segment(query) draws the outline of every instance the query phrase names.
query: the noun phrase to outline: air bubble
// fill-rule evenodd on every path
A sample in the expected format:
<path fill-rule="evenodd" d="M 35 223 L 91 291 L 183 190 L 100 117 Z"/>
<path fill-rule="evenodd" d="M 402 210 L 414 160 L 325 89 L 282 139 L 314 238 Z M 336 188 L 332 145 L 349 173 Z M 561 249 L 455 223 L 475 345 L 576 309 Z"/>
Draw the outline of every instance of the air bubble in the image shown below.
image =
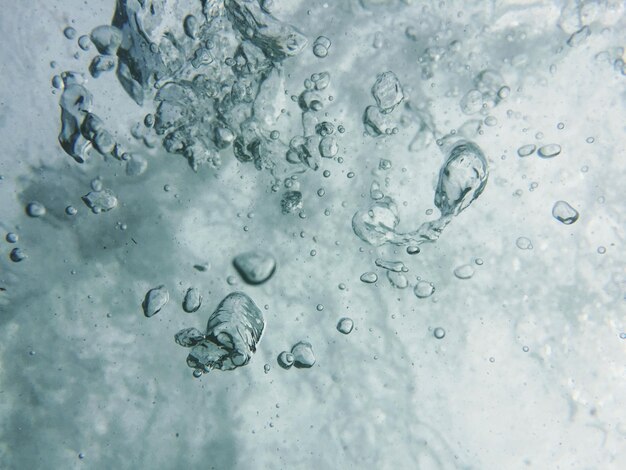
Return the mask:
<path fill-rule="evenodd" d="M 239 255 L 234 258 L 233 264 L 245 282 L 252 285 L 257 285 L 265 282 L 271 278 L 275 271 L 276 267 L 276 261 L 272 255 L 263 251 L 251 251 Z"/>
<path fill-rule="evenodd" d="M 309 368 L 313 366 L 316 361 L 312 346 L 310 343 L 303 341 L 297 343 L 292 347 L 291 352 L 293 356 L 293 365 L 297 368 Z"/>
<path fill-rule="evenodd" d="M 519 249 L 524 250 L 531 250 L 534 248 L 530 239 L 526 237 L 518 237 L 516 241 L 516 245 Z"/>
<path fill-rule="evenodd" d="M 444 338 L 446 333 L 444 329 L 440 327 L 438 327 L 434 329 L 433 334 L 436 339 L 442 339 Z"/>
<path fill-rule="evenodd" d="M 76 29 L 70 26 L 69 26 L 64 29 L 63 33 L 66 38 L 72 40 L 70 39 L 74 39 L 77 33 Z"/>
<path fill-rule="evenodd" d="M 19 239 L 18 235 L 16 233 L 10 232 L 6 234 L 5 239 L 8 243 L 16 243 Z"/>
<path fill-rule="evenodd" d="M 406 249 L 407 254 L 412 255 L 419 254 L 421 251 L 422 250 L 418 247 L 420 246 L 409 245 Z"/>
<path fill-rule="evenodd" d="M 27 204 L 26 208 L 26 212 L 28 216 L 35 218 L 41 217 L 45 215 L 46 213 L 46 209 L 44 205 L 36 201 L 34 201 Z"/>
<path fill-rule="evenodd" d="M 378 277 L 376 273 L 372 272 L 365 272 L 367 273 L 363 273 L 360 277 L 360 280 L 365 283 L 370 284 L 375 283 L 378 279 Z"/>
<path fill-rule="evenodd" d="M 414 292 L 415 296 L 421 299 L 427 298 L 431 296 L 435 292 L 435 288 L 433 284 L 429 282 L 422 280 L 418 280 L 418 281 L 414 288 Z"/>
<path fill-rule="evenodd" d="M 319 58 L 323 58 L 327 56 L 329 51 L 327 50 L 331 47 L 331 43 L 330 39 L 324 36 L 320 36 L 314 41 L 313 48 L 313 52 L 315 56 Z"/>
<path fill-rule="evenodd" d="M 540 157 L 545 158 L 551 158 L 555 157 L 561 153 L 561 149 L 560 145 L 556 144 L 547 144 L 549 145 L 542 146 L 537 152 Z"/>
<path fill-rule="evenodd" d="M 354 327 L 354 323 L 352 319 L 347 317 L 343 317 L 345 318 L 340 319 L 336 327 L 339 332 L 345 335 L 347 335 L 351 333 Z"/>
<path fill-rule="evenodd" d="M 379 109 L 385 114 L 391 113 L 404 99 L 404 95 L 402 87 L 395 73 L 391 71 L 387 71 L 378 75 L 376 80 L 371 90 L 372 95 L 374 98 Z"/>
<path fill-rule="evenodd" d="M 143 310 L 146 317 L 151 317 L 156 314 L 166 305 L 169 300 L 169 293 L 164 285 L 161 285 L 148 291 L 146 295 L 142 304 Z"/>
<path fill-rule="evenodd" d="M 92 191 L 81 198 L 86 205 L 91 209 L 94 214 L 97 214 L 111 210 L 116 207 L 118 202 L 116 197 L 110 189 L 104 189 L 101 191 Z"/>
<path fill-rule="evenodd" d="M 387 271 L 387 278 L 393 287 L 399 289 L 404 289 L 408 287 L 409 283 L 408 279 L 404 274 L 400 272 L 400 273 L 392 271 Z"/>
<path fill-rule="evenodd" d="M 474 268 L 470 265 L 469 264 L 465 264 L 454 269 L 454 275 L 459 279 L 466 280 L 472 278 L 474 274 Z"/>
<path fill-rule="evenodd" d="M 84 51 L 88 51 L 90 49 L 91 41 L 90 37 L 87 35 L 83 35 L 79 37 L 78 42 L 79 47 Z"/>
<path fill-rule="evenodd" d="M 570 204 L 565 201 L 557 201 L 554 205 L 552 210 L 552 214 L 555 219 L 562 223 L 566 225 L 570 225 L 576 222 L 579 218 L 579 214 L 577 210 L 573 208 Z"/>
<path fill-rule="evenodd" d="M 20 248 L 15 248 L 13 249 L 12 249 L 9 255 L 11 261 L 16 262 L 20 262 L 27 258 L 27 254 Z"/>
<path fill-rule="evenodd" d="M 533 144 L 528 144 L 518 148 L 517 152 L 520 157 L 527 157 L 534 153 L 537 147 Z"/>
<path fill-rule="evenodd" d="M 289 352 L 285 351 L 282 351 L 278 356 L 277 361 L 280 367 L 284 369 L 288 369 L 292 367 L 294 363 L 294 355 Z"/>
<path fill-rule="evenodd" d="M 202 296 L 197 288 L 189 288 L 186 293 L 183 302 L 183 310 L 188 313 L 192 313 L 197 311 L 201 307 L 202 301 Z"/>

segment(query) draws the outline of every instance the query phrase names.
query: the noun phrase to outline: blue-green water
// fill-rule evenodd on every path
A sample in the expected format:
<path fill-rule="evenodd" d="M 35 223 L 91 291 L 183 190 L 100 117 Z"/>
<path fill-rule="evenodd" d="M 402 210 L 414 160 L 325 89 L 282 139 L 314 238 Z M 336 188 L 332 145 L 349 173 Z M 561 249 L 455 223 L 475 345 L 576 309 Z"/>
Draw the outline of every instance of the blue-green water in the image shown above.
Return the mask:
<path fill-rule="evenodd" d="M 626 455 L 625 374 L 626 304 L 624 172 L 624 2 L 421 2 L 406 0 L 285 1 L 136 0 L 51 2 L 3 2 L 0 89 L 0 227 L 0 469 L 79 468 L 399 468 L 416 469 L 618 468 Z"/>

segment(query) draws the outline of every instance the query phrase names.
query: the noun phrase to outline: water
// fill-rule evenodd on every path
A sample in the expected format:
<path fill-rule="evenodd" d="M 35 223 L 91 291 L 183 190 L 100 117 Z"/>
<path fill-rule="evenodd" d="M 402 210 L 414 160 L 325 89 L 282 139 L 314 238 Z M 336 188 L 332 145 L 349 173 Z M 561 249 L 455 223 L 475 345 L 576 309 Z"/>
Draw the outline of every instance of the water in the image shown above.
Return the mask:
<path fill-rule="evenodd" d="M 0 18 L 3 34 L 0 207 L 0 345 L 0 460 L 3 468 L 245 468 L 250 466 L 297 468 L 620 468 L 625 417 L 623 374 L 624 234 L 623 172 L 624 2 L 420 2 L 400 0 L 301 1 L 51 0 L 47 2 L 13 2 Z M 46 209 L 37 217 L 26 210 L 33 201 Z"/>

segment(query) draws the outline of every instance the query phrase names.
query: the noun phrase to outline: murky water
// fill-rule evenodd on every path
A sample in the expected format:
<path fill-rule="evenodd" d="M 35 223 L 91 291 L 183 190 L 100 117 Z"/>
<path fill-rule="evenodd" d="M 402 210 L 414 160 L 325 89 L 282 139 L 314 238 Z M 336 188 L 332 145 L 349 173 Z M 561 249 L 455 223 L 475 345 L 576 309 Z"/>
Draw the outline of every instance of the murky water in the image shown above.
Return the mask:
<path fill-rule="evenodd" d="M 152 0 L 52 1 L 3 4 L 0 134 L 4 144 L 0 164 L 0 423 L 0 468 L 416 468 L 421 469 L 622 468 L 626 452 L 626 271 L 623 137 L 626 112 L 625 5 L 618 1 L 419 2 L 414 0 L 289 1 L 285 0 Z"/>

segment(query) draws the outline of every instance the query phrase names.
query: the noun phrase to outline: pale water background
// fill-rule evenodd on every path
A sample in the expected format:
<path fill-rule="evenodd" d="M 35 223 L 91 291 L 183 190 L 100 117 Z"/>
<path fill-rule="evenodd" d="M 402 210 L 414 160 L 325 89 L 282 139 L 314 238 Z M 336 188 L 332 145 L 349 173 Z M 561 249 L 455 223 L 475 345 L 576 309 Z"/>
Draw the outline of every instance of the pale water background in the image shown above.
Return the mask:
<path fill-rule="evenodd" d="M 87 70 L 96 48 L 82 52 L 76 40 L 100 24 L 109 24 L 116 6 L 113 0 L 1 2 L 0 160 L 0 469 L 120 468 L 219 468 L 620 469 L 626 460 L 626 189 L 626 91 L 624 2 L 615 1 L 418 2 L 405 0 L 275 1 L 271 13 L 299 29 L 309 42 L 301 53 L 283 62 L 286 93 L 275 95 L 275 105 L 288 111 L 275 125 L 288 143 L 301 112 L 289 96 L 301 94 L 304 80 L 316 71 L 331 73 L 329 120 L 344 126 L 337 159 L 322 159 L 320 170 L 303 172 L 296 181 L 303 195 L 303 216 L 281 213 L 282 187 L 274 193 L 272 175 L 236 160 L 230 147 L 222 152 L 222 168 L 193 171 L 182 157 L 146 147 L 130 131 L 155 105 L 138 106 L 126 93 L 112 71 L 92 79 Z M 398 205 L 403 232 L 439 215 L 432 201 L 444 155 L 435 140 L 475 119 L 473 139 L 488 157 L 490 176 L 484 193 L 452 221 L 436 243 L 422 245 L 420 254 L 409 256 L 401 246 L 370 246 L 355 236 L 350 223 L 354 213 L 371 205 L 370 186 L 375 179 Z M 202 328 L 220 301 L 233 290 L 244 290 L 264 312 L 267 327 L 250 364 L 231 371 L 214 371 L 195 379 L 173 334 L 186 327 Z M 96 111 L 115 138 L 148 160 L 148 169 L 139 176 L 127 176 L 123 162 L 96 153 L 82 166 L 65 153 L 58 144 L 60 91 L 51 86 L 52 77 L 67 69 L 85 73 Z M 405 99 L 397 111 L 398 133 L 375 138 L 363 132 L 363 111 L 375 102 L 369 92 L 378 74 L 392 70 L 404 88 Z M 511 93 L 496 106 L 469 116 L 458 105 L 479 71 L 497 69 Z M 244 284 L 231 263 L 236 254 L 263 248 L 278 260 L 275 276 L 257 287 Z M 282 369 L 275 358 L 300 340 L 311 342 L 317 362 L 311 369 Z M 94 215 L 81 200 L 97 177 L 118 196 L 117 208 Z M 397 290 L 374 262 L 378 258 L 404 261 L 411 286 Z M 147 291 L 159 285 L 168 286 L 170 301 L 157 315 L 146 319 L 140 306 Z M 560 144 L 561 154 L 549 159 L 517 156 L 520 146 Z M 573 225 L 562 224 L 551 215 L 554 203 L 567 200 L 581 215 Z M 195 313 L 185 313 L 180 305 L 190 285 L 201 290 L 204 305 Z M 437 288 L 432 296 L 421 300 L 412 292 L 418 275 Z M 326 58 L 316 58 L 311 48 L 320 34 L 333 41 Z M 48 209 L 43 217 L 27 217 L 25 206 L 37 200 Z M 347 336 L 336 330 L 341 317 L 352 317 L 356 328 Z M 469 280 L 456 277 L 454 270 L 469 263 L 475 272 Z M 19 246 L 29 257 L 16 264 L 8 253 Z M 359 280 L 366 271 L 379 275 L 374 285 Z M 68 25 L 78 32 L 71 41 L 62 34 Z M 16 244 L 4 240 L 8 231 L 20 236 Z M 391 160 L 390 170 L 379 170 L 380 159 Z M 567 41 L 586 25 L 583 39 Z M 79 209 L 74 217 L 64 213 L 69 204 Z M 435 338 L 436 327 L 446 330 L 443 339 Z"/>

